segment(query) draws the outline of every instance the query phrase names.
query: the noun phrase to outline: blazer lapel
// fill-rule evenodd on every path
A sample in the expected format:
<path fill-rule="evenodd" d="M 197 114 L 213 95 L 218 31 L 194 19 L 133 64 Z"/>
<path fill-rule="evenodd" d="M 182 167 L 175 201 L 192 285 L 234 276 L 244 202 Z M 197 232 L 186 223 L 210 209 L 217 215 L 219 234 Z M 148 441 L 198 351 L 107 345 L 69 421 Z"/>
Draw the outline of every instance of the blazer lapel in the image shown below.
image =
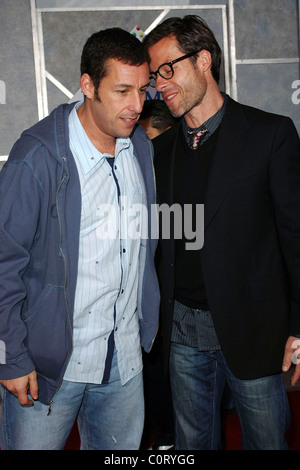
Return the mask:
<path fill-rule="evenodd" d="M 210 172 L 207 190 L 204 207 L 204 223 L 206 228 L 211 221 L 214 215 L 220 206 L 227 193 L 230 189 L 232 183 L 235 178 L 242 161 L 242 149 L 244 145 L 245 137 L 249 125 L 246 119 L 241 105 L 240 105 L 228 97 L 227 107 L 219 130 L 219 135 L 212 162 Z"/>

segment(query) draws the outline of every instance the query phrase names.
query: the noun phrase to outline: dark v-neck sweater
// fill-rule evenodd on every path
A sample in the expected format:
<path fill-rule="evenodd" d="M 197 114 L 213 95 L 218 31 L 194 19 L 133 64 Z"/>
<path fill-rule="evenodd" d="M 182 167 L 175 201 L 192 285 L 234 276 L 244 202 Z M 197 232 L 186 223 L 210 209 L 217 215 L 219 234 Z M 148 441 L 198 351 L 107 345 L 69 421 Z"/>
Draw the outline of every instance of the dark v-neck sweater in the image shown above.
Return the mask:
<path fill-rule="evenodd" d="M 218 129 L 196 150 L 189 149 L 181 127 L 178 137 L 175 159 L 174 178 L 174 203 L 180 204 L 182 208 L 182 214 L 184 214 L 184 204 L 193 204 L 193 232 L 196 227 L 195 204 L 204 204 L 209 172 L 218 134 Z M 176 240 L 175 281 L 175 299 L 186 306 L 203 310 L 209 310 L 205 288 L 203 280 L 200 250 L 185 250 L 185 243 L 194 241 L 186 238 L 184 227 L 182 229 L 183 234 L 182 239 Z"/>

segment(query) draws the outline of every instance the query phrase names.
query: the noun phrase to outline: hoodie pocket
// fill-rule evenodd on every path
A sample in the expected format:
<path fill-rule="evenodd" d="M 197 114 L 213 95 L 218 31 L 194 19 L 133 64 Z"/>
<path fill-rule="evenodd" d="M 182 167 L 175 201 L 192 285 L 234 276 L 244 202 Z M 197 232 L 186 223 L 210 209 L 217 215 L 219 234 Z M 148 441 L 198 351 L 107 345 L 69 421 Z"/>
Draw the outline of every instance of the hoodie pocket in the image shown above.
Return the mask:
<path fill-rule="evenodd" d="M 30 357 L 34 363 L 37 372 L 51 379 L 56 380 L 59 376 L 67 355 L 70 345 L 71 335 L 65 305 L 64 289 L 56 286 L 46 285 L 42 291 L 34 306 L 24 314 L 24 321 L 27 328 L 27 336 L 25 342 Z"/>

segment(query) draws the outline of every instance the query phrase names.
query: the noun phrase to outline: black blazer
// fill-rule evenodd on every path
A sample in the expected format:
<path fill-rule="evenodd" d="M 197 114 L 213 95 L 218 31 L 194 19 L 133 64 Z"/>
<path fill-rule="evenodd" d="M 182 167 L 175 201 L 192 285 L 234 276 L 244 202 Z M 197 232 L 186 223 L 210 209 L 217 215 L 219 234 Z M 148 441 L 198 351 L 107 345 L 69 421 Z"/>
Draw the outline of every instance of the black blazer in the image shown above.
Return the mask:
<path fill-rule="evenodd" d="M 241 379 L 250 379 L 281 372 L 285 343 L 290 334 L 300 334 L 300 146 L 297 131 L 289 118 L 264 112 L 238 103 L 229 98 L 219 132 L 210 172 L 204 208 L 205 220 L 204 243 L 201 253 L 203 274 L 209 305 L 216 331 L 223 353 L 232 372 Z M 154 145 L 158 203 L 173 204 L 174 151 L 180 123 L 153 140 Z M 174 288 L 175 242 L 171 240 L 160 240 L 160 270 L 162 326 L 165 356 L 169 355 L 174 299 Z"/>

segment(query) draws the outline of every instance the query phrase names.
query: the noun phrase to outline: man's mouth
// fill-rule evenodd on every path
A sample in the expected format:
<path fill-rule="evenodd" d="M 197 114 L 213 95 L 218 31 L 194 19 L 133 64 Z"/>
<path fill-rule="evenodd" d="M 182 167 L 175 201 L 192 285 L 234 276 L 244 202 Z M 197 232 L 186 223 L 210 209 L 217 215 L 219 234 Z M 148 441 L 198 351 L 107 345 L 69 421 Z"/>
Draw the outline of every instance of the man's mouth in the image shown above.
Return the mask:
<path fill-rule="evenodd" d="M 166 101 L 164 102 L 169 102 L 178 94 L 176 93 L 171 93 L 167 94 L 163 94 L 163 99 Z"/>
<path fill-rule="evenodd" d="M 125 125 L 132 126 L 136 123 L 137 119 L 137 117 L 123 117 L 121 118 Z"/>

